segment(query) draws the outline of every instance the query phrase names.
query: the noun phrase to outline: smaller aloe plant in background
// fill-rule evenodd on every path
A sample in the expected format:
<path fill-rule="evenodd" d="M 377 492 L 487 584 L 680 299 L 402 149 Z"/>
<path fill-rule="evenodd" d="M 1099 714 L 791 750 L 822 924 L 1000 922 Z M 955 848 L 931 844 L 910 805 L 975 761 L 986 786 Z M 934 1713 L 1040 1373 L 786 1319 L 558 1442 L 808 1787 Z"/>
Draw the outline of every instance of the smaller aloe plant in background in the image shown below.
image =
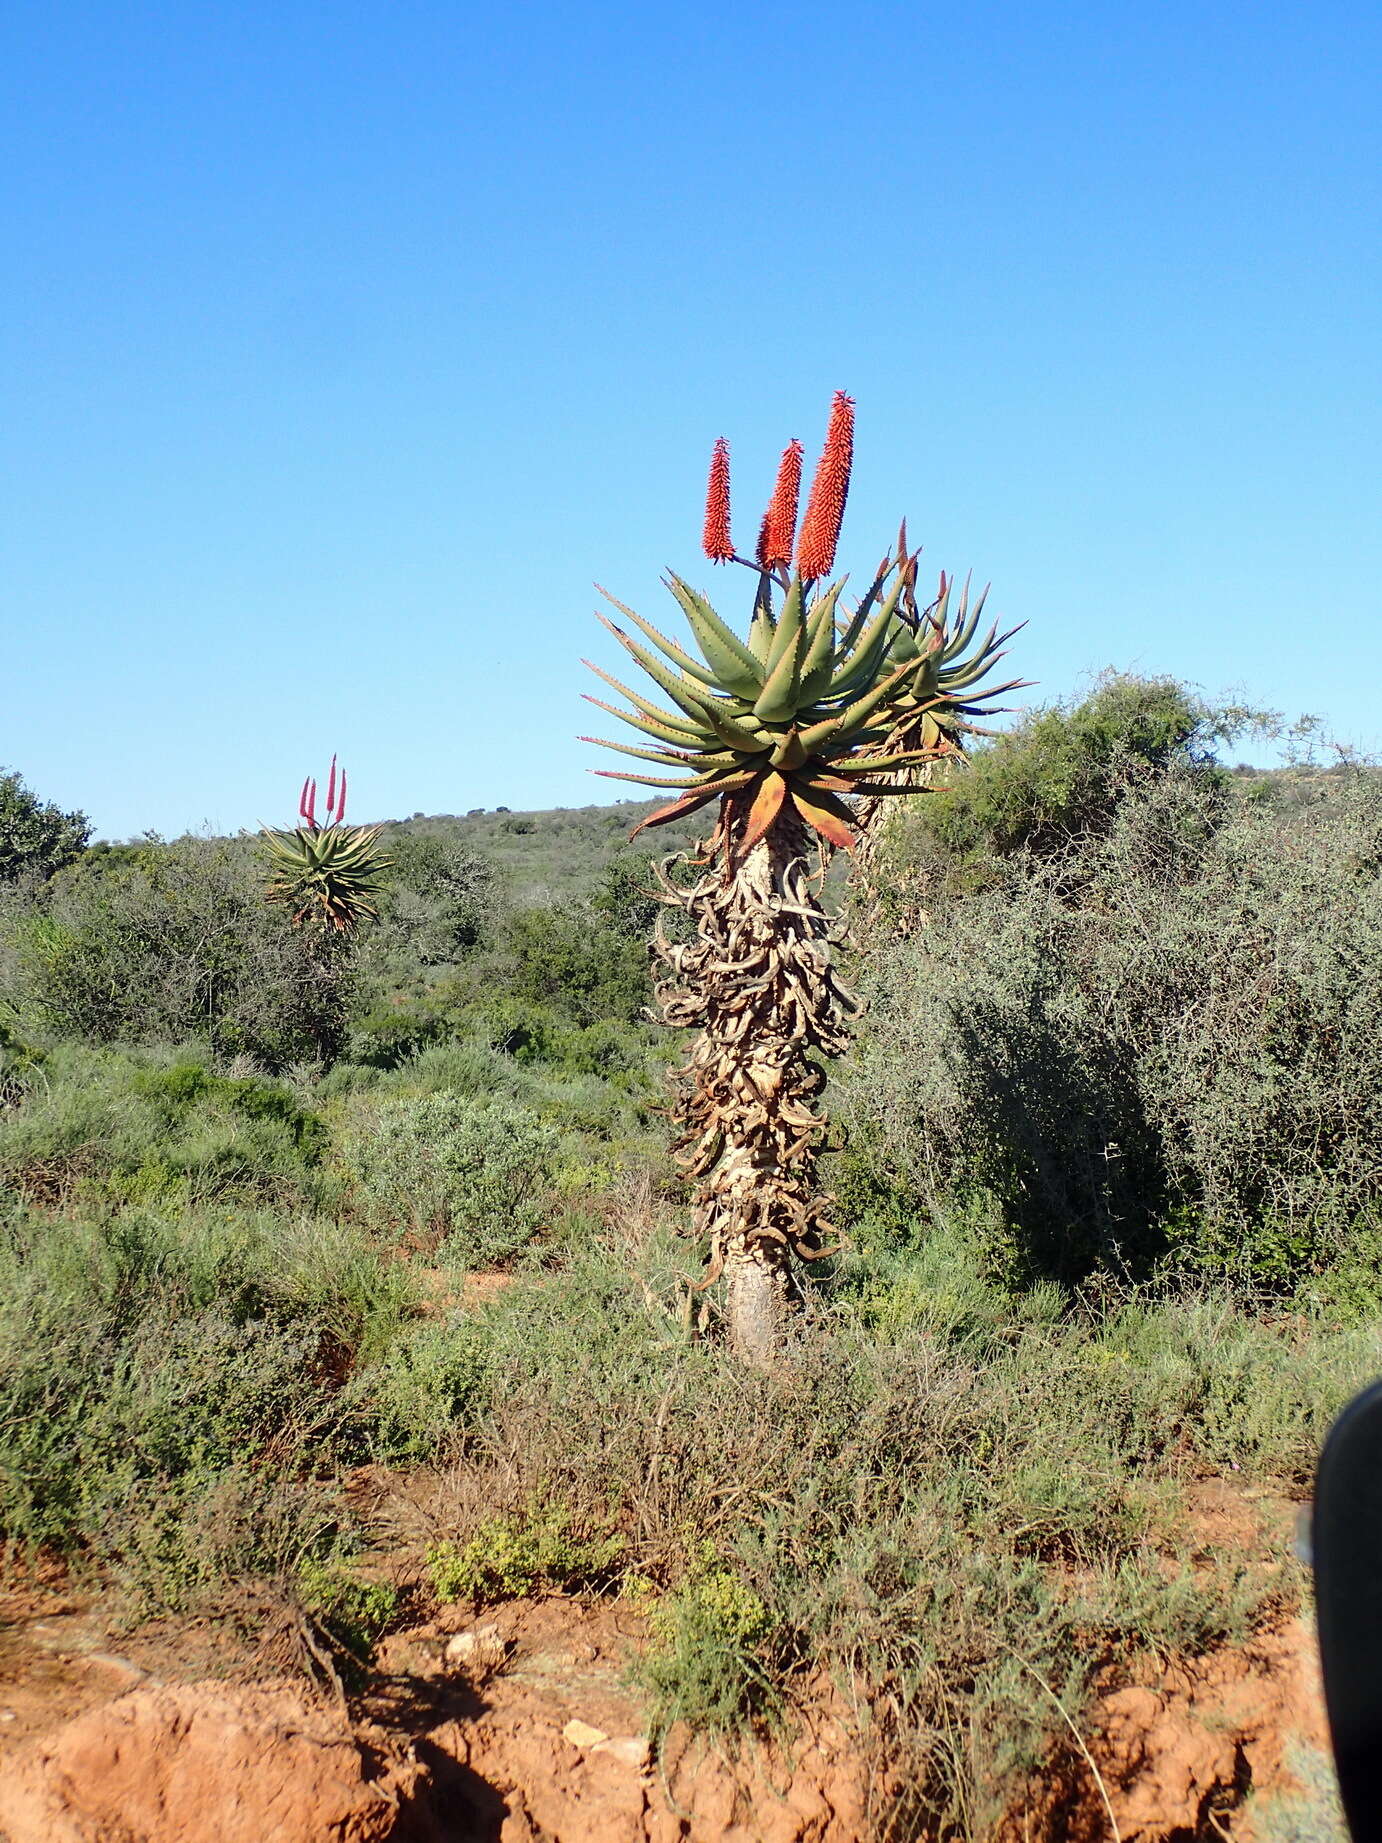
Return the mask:
<path fill-rule="evenodd" d="M 917 669 L 892 698 L 881 752 L 900 764 L 892 773 L 890 792 L 923 791 L 968 757 L 973 737 L 991 737 L 998 733 L 975 720 L 1007 709 L 993 704 L 995 698 L 1026 687 L 1030 681 L 1016 678 L 990 686 L 983 682 L 1004 656 L 1003 647 L 1026 623 L 1020 623 L 1000 633 L 995 622 L 982 638 L 976 638 L 989 591 L 986 585 L 971 602 L 970 582 L 966 579 L 955 602 L 953 580 L 942 570 L 935 599 L 922 608 L 916 594 L 919 551 L 909 551 L 905 519 L 901 527 L 893 567 L 899 572 L 899 623 L 884 662 L 889 669 L 912 663 Z M 876 899 L 880 844 L 896 805 L 876 790 L 863 793 L 853 808 L 862 847 L 858 855 L 858 882 Z"/>
<path fill-rule="evenodd" d="M 343 825 L 348 781 L 333 755 L 329 774 L 324 824 L 316 820 L 317 781 L 310 776 L 304 781 L 298 810 L 303 823 L 289 832 L 263 828 L 273 876 L 267 891 L 268 900 L 292 905 L 294 926 L 319 928 L 326 934 L 352 935 L 362 920 L 379 918 L 376 902 L 382 875 L 392 861 L 377 845 L 381 828 Z"/>

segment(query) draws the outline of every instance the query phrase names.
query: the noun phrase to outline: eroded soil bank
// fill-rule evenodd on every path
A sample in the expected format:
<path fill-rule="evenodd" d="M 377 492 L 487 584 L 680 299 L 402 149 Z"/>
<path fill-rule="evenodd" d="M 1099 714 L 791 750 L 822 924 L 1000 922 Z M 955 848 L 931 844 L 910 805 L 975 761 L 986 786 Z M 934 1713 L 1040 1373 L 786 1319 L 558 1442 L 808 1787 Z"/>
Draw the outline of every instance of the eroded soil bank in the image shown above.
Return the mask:
<path fill-rule="evenodd" d="M 385 1640 L 371 1690 L 349 1705 L 307 1692 L 300 1677 L 243 1682 L 212 1631 L 151 1627 L 108 1649 L 98 1614 L 52 1579 L 10 1593 L 0 1657 L 0 1834 L 7 1843 L 674 1843 L 848 1843 L 915 1836 L 905 1785 L 872 1775 L 826 1695 L 800 1711 L 791 1744 L 726 1756 L 675 1731 L 659 1755 L 649 1746 L 646 1711 L 625 1684 L 626 1660 L 643 1635 L 637 1615 L 617 1604 L 562 1598 L 512 1602 L 477 1619 L 461 1606 Z M 1295 1617 L 1249 1641 L 1187 1664 L 1146 1661 L 1100 1698 L 1013 1805 L 1000 1831 L 1003 1843 L 1118 1837 L 1125 1843 L 1190 1843 L 1193 1839 L 1261 1837 L 1275 1798 L 1292 1792 L 1295 1750 L 1325 1745 L 1313 1637 Z"/>

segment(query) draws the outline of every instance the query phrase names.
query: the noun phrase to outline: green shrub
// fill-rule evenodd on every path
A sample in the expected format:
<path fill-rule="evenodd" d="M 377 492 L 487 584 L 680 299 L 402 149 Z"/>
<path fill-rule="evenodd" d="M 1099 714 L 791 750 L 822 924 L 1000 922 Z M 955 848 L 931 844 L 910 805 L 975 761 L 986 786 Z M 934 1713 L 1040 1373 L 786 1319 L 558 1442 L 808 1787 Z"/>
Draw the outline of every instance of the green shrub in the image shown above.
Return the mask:
<path fill-rule="evenodd" d="M 304 1607 L 358 1663 L 369 1663 L 375 1644 L 392 1619 L 398 1607 L 398 1590 L 386 1583 L 363 1579 L 347 1558 L 336 1555 L 325 1557 L 310 1554 L 298 1565 L 297 1584 Z"/>
<path fill-rule="evenodd" d="M 663 1732 L 678 1720 L 685 1721 L 697 1730 L 724 1733 L 765 1712 L 778 1700 L 770 1656 L 774 1622 L 765 1602 L 720 1555 L 714 1542 L 692 1544 L 685 1576 L 675 1590 L 650 1602 L 650 1623 L 653 1643 L 637 1664 L 637 1674 L 653 1694 L 656 1730 Z"/>
<path fill-rule="evenodd" d="M 0 1116 L 0 1183 L 42 1202 L 81 1196 L 95 1203 L 204 1199 L 237 1193 L 282 1198 L 306 1193 L 327 1141 L 327 1127 L 288 1090 L 262 1077 L 226 1077 L 173 1052 L 104 1050 L 61 1044 L 44 1057 L 44 1081 L 28 1084 L 18 1103 Z"/>
<path fill-rule="evenodd" d="M 186 1606 L 202 1590 L 230 1576 L 277 1572 L 303 1520 L 321 1512 L 308 1490 L 291 1503 L 284 1487 L 324 1432 L 323 1409 L 309 1371 L 318 1344 L 314 1334 L 262 1321 L 236 1325 L 218 1306 L 185 1313 L 164 1299 L 149 1301 L 120 1328 L 120 1312 L 80 1322 L 60 1321 L 25 1289 L 39 1322 L 23 1327 L 9 1308 L 0 1326 L 0 1526 L 7 1538 L 101 1560 L 136 1594 L 164 1607 Z"/>
<path fill-rule="evenodd" d="M 51 802 L 43 802 L 25 784 L 18 773 L 0 771 L 0 885 L 24 877 L 48 878 L 80 856 L 90 837 L 92 823 L 84 813 L 63 811 Z"/>
<path fill-rule="evenodd" d="M 659 899 L 653 866 L 656 860 L 652 854 L 627 848 L 610 855 L 590 898 L 590 907 L 606 928 L 616 936 L 637 942 L 642 948 L 646 944 L 659 916 L 666 912 Z"/>
<path fill-rule="evenodd" d="M 17 1105 L 39 1077 L 45 1060 L 44 1052 L 22 1038 L 0 1019 L 0 1109 Z"/>
<path fill-rule="evenodd" d="M 947 776 L 947 785 L 885 815 L 879 888 L 889 908 L 907 913 L 916 903 L 929 910 L 939 892 L 958 894 L 1001 881 L 1004 861 L 1019 853 L 1047 860 L 1064 856 L 1072 844 L 1107 834 L 1123 798 L 1174 771 L 1196 783 L 1207 818 L 1212 819 L 1216 795 L 1225 793 L 1229 778 L 1213 759 L 1215 741 L 1269 721 L 1265 713 L 1211 709 L 1175 679 L 1108 673 L 1085 700 L 1035 710 L 973 755 L 968 766 Z"/>
<path fill-rule="evenodd" d="M 509 986 L 517 998 L 552 1007 L 582 1026 L 610 1019 L 637 1021 L 650 999 L 651 989 L 646 942 L 602 924 L 596 912 L 574 903 L 562 910 L 535 907 L 516 910 L 506 920 L 502 941 L 510 964 Z"/>
<path fill-rule="evenodd" d="M 338 1063 L 321 1077 L 315 1092 L 323 1102 L 367 1091 L 381 1099 L 411 1097 L 441 1092 L 487 1097 L 508 1090 L 507 1077 L 514 1073 L 509 1062 L 483 1041 L 462 1041 L 446 1038 L 426 1044 L 385 1068 L 376 1063 Z"/>
<path fill-rule="evenodd" d="M 382 1259 L 346 1224 L 307 1219 L 287 1222 L 272 1213 L 187 1212 L 175 1216 L 128 1208 L 99 1222 L 20 1211 L 0 1216 L 0 1537 L 102 1565 L 138 1602 L 182 1608 L 238 1579 L 290 1575 L 304 1558 L 331 1556 L 346 1518 L 329 1470 L 378 1448 L 376 1418 L 365 1377 L 410 1335 L 416 1307 L 413 1283 L 399 1263 Z"/>
<path fill-rule="evenodd" d="M 549 1005 L 505 995 L 491 1000 L 475 1014 L 485 1041 L 519 1065 L 534 1065 L 572 1076 L 596 1075 L 628 1087 L 646 1083 L 649 1047 L 665 1048 L 665 1044 L 651 1028 L 613 1019 L 601 1019 L 586 1025 L 576 1024 Z"/>
<path fill-rule="evenodd" d="M 1125 794 L 1105 834 L 1075 842 L 1055 859 L 1012 859 L 1001 884 L 949 905 L 915 933 L 876 944 L 861 981 L 870 1006 L 862 1044 L 837 1079 L 856 1162 L 871 1168 L 874 1186 L 938 1202 L 968 1197 L 1014 1233 L 1018 1267 L 1074 1280 L 1095 1266 L 1138 1270 L 1167 1259 L 1182 1269 L 1284 1288 L 1350 1259 L 1359 1237 L 1375 1233 L 1382 1196 L 1382 1115 L 1373 1104 L 1382 1075 L 1382 781 L 1371 773 L 1322 786 L 1314 802 L 1283 813 L 1176 769 Z"/>
<path fill-rule="evenodd" d="M 379 926 L 370 944 L 371 958 L 402 956 L 412 963 L 427 966 L 450 964 L 461 959 L 481 942 L 493 927 L 497 901 L 493 865 L 486 856 L 436 832 L 404 825 L 388 828 L 384 843 L 392 859 L 380 908 Z"/>
<path fill-rule="evenodd" d="M 179 1062 L 170 1067 L 134 1071 L 130 1084 L 133 1092 L 152 1101 L 162 1115 L 166 1131 L 176 1127 L 196 1104 L 221 1104 L 246 1120 L 284 1129 L 306 1164 L 315 1162 L 325 1149 L 328 1135 L 324 1121 L 304 1108 L 291 1091 L 262 1077 L 230 1077 L 212 1072 L 197 1062 Z"/>
<path fill-rule="evenodd" d="M 393 1069 L 426 1046 L 444 1040 L 452 1034 L 449 1020 L 426 1002 L 402 1002 L 377 1007 L 355 1022 L 350 1031 L 347 1043 L 347 1054 L 350 1061 L 377 1069 Z"/>
<path fill-rule="evenodd" d="M 472 1009 L 471 1020 L 482 1040 L 502 1056 L 521 1064 L 549 1062 L 559 1057 L 561 1043 L 576 1027 L 554 1007 L 541 1001 L 502 989 L 491 992 Z"/>
<path fill-rule="evenodd" d="M 186 839 L 98 857 L 94 852 L 55 879 L 28 908 L 11 912 L 0 947 L 0 988 L 20 1011 L 65 1034 L 99 1042 L 202 1040 L 224 1055 L 246 1054 L 273 1070 L 303 1059 L 331 1059 L 340 1048 L 354 991 L 347 954 L 291 927 L 285 914 L 266 903 L 252 840 Z"/>
<path fill-rule="evenodd" d="M 498 1518 L 484 1524 L 461 1546 L 447 1540 L 429 1551 L 428 1566 L 434 1591 L 443 1603 L 460 1599 L 485 1600 L 531 1594 L 537 1588 L 551 1589 L 594 1584 L 608 1575 L 623 1547 L 621 1540 L 608 1532 L 592 1535 L 575 1532 L 570 1512 L 549 1504 L 515 1516 Z"/>
<path fill-rule="evenodd" d="M 352 1156 L 362 1196 L 378 1216 L 441 1234 L 448 1258 L 470 1265 L 493 1263 L 514 1253 L 538 1232 L 559 1146 L 558 1135 L 533 1112 L 499 1099 L 484 1101 L 445 1092 L 383 1105 L 373 1126 L 355 1140 Z"/>
<path fill-rule="evenodd" d="M 357 1391 L 372 1451 L 382 1460 L 435 1459 L 474 1426 L 489 1395 L 490 1375 L 489 1335 L 473 1312 L 423 1320 L 392 1339 L 376 1365 L 359 1376 Z"/>

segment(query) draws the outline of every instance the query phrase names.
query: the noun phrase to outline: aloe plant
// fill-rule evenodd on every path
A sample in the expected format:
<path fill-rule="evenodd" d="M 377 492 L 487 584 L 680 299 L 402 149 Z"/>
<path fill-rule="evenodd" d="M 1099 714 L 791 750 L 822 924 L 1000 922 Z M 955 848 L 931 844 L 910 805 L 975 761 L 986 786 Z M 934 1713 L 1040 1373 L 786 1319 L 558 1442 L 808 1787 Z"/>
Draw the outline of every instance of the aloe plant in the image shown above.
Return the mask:
<path fill-rule="evenodd" d="M 977 639 L 989 591 L 986 585 L 971 602 L 971 585 L 967 579 L 956 598 L 953 581 L 942 571 L 936 597 L 922 609 L 915 594 L 919 552 L 908 552 L 905 521 L 899 534 L 895 567 L 908 578 L 900 603 L 904 623 L 891 649 L 891 663 L 914 662 L 917 670 L 893 708 L 893 723 L 883 747 L 891 755 L 914 758 L 894 773 L 892 793 L 924 792 L 947 783 L 967 762 L 972 738 L 996 734 L 980 721 L 1007 709 L 992 700 L 1025 686 L 1029 681 L 1014 678 L 997 685 L 985 682 L 1004 655 L 1004 648 L 1025 622 L 999 633 L 996 621 Z M 855 808 L 861 839 L 856 880 L 864 891 L 864 910 L 877 920 L 885 854 L 881 847 L 900 803 L 869 794 Z"/>
<path fill-rule="evenodd" d="M 816 1104 L 826 1081 L 820 1060 L 843 1051 L 855 1004 L 837 980 L 817 873 L 831 849 L 856 847 L 861 805 L 911 790 L 908 779 L 948 752 L 974 712 L 996 642 L 962 658 L 978 622 L 948 626 L 915 608 L 916 558 L 901 539 L 852 609 L 843 606 L 844 578 L 830 581 L 848 493 L 853 455 L 853 402 L 837 392 L 799 535 L 796 531 L 803 448 L 794 440 L 784 451 L 753 559 L 739 557 L 731 536 L 729 450 L 723 438 L 714 445 L 702 545 L 711 562 L 744 564 L 757 576 L 752 611 L 742 636 L 680 575 L 665 579 L 690 629 L 695 653 L 601 590 L 630 628 L 599 617 L 665 700 L 661 703 L 591 665 L 628 707 L 591 700 L 639 733 L 637 744 L 584 738 L 670 773 L 608 769 L 612 777 L 676 793 L 635 831 L 714 807 L 716 820 L 700 856 L 702 873 L 688 890 L 662 876 L 664 900 L 685 907 L 696 925 L 691 944 L 655 943 L 667 975 L 659 992 L 666 1023 L 698 1031 L 676 1085 L 677 1154 L 696 1185 L 696 1223 L 710 1245 L 707 1285 L 724 1273 L 730 1342 L 751 1363 L 771 1365 L 784 1335 L 797 1262 L 822 1258 L 830 1232 L 815 1163 L 827 1122 Z"/>
<path fill-rule="evenodd" d="M 324 822 L 319 824 L 316 816 L 317 782 L 310 776 L 304 781 L 298 809 L 302 824 L 288 832 L 264 828 L 265 843 L 273 876 L 267 890 L 268 900 L 291 906 L 293 925 L 320 929 L 324 935 L 352 936 L 362 921 L 378 919 L 376 901 L 383 873 L 392 861 L 377 845 L 381 827 L 344 826 L 347 781 L 333 754 L 329 775 Z"/>

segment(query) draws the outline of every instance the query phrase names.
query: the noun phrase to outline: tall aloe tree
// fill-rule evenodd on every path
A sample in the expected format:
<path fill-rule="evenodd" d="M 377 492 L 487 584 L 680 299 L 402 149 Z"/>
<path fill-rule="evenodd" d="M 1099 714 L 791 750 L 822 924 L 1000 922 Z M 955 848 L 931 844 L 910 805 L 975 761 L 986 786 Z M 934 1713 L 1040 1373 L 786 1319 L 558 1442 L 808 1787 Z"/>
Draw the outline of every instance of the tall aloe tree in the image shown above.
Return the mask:
<path fill-rule="evenodd" d="M 741 638 L 699 592 L 673 573 L 665 580 L 687 621 L 699 657 L 601 590 L 637 634 L 599 617 L 667 701 L 658 702 L 592 666 L 628 707 L 591 700 L 639 732 L 639 744 L 585 738 L 671 772 L 601 772 L 677 794 L 642 823 L 654 827 L 713 806 L 715 821 L 689 889 L 663 877 L 665 899 L 686 909 L 696 925 L 690 944 L 672 944 L 659 928 L 656 947 L 667 972 L 659 994 L 666 1023 L 698 1031 L 676 1083 L 677 1153 L 696 1186 L 696 1220 L 711 1250 L 705 1285 L 724 1274 L 731 1345 L 749 1362 L 770 1367 L 783 1340 L 798 1262 L 822 1258 L 830 1232 L 815 1165 L 826 1123 L 818 1103 L 826 1081 L 821 1061 L 844 1050 L 855 1005 L 836 977 L 817 874 L 830 850 L 855 848 L 859 804 L 911 790 L 904 779 L 948 751 L 924 725 L 961 722 L 974 683 L 951 658 L 938 662 L 935 624 L 924 631 L 914 604 L 915 562 L 903 543 L 882 562 L 857 605 L 843 608 L 844 579 L 830 580 L 850 481 L 853 443 L 853 401 L 838 392 L 798 536 L 797 517 L 803 450 L 795 440 L 785 450 L 752 560 L 738 556 L 730 532 L 728 444 L 721 438 L 712 456 L 702 548 L 713 562 L 745 564 L 757 577 L 748 631 Z M 953 678 L 942 687 L 936 669 L 942 662 Z"/>

